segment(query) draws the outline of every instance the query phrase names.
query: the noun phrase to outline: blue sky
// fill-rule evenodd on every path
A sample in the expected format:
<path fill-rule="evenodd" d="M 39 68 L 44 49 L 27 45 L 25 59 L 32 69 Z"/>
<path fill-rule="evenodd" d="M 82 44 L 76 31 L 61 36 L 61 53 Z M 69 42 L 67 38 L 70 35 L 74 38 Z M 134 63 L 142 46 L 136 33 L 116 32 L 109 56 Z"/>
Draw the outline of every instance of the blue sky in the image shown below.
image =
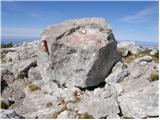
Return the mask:
<path fill-rule="evenodd" d="M 114 35 L 117 40 L 128 40 L 139 41 L 154 42 L 158 42 L 158 2 L 154 1 L 128 2 L 100 2 L 57 2 L 50 1 L 28 2 L 23 1 L 19 2 L 11 2 L 3 1 L 1 5 L 2 22 L 1 27 L 2 25 L 2 39 L 19 39 L 26 38 L 32 39 L 39 38 L 40 34 L 44 28 L 50 25 L 61 22 L 68 19 L 82 18 L 87 17 L 101 17 L 105 18 L 108 23 L 112 26 Z"/>

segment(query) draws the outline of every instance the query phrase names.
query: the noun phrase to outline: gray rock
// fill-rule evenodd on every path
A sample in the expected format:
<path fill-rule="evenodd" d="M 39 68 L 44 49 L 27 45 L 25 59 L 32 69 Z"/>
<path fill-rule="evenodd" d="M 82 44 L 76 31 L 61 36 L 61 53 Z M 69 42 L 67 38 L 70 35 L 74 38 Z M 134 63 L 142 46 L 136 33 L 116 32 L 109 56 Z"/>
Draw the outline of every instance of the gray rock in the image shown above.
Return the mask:
<path fill-rule="evenodd" d="M 120 82 L 127 76 L 129 75 L 129 69 L 128 71 L 127 66 L 120 62 L 119 62 L 113 67 L 112 72 L 113 73 L 109 74 L 109 75 L 105 80 L 106 82 L 112 84 Z"/>
<path fill-rule="evenodd" d="M 31 67 L 33 67 L 37 66 L 37 62 L 36 59 L 28 59 L 30 60 L 20 61 L 16 62 L 13 66 L 12 71 L 14 74 L 15 78 L 16 78 L 21 74 L 26 74 Z"/>
<path fill-rule="evenodd" d="M 152 62 L 153 58 L 150 56 L 146 56 L 139 58 L 134 61 L 138 63 L 139 61 L 139 63 L 144 61 L 145 62 Z"/>
<path fill-rule="evenodd" d="M 11 110 L 4 110 L 0 109 L 1 114 L 1 118 L 4 119 L 26 119 L 22 116 L 17 114 L 15 111 Z"/>
<path fill-rule="evenodd" d="M 149 83 L 151 78 L 151 73 L 155 71 L 156 70 L 155 67 L 156 65 L 152 58 L 153 57 L 148 56 L 144 56 L 144 57 L 139 58 L 133 61 L 126 66 L 128 66 L 128 70 L 130 73 L 128 76 L 123 79 L 124 80 L 119 83 L 123 86 L 124 90 L 124 91 L 128 91 L 133 89 L 137 89 Z"/>
<path fill-rule="evenodd" d="M 20 60 L 25 60 L 35 58 L 37 57 L 37 46 L 32 47 L 28 46 L 21 46 L 16 48 L 18 49 L 14 52 L 8 52 L 6 55 L 6 59 L 7 61 L 11 61 L 16 62 Z"/>
<path fill-rule="evenodd" d="M 113 96 L 111 97 L 108 96 L 107 98 L 101 97 L 97 97 L 97 95 L 90 94 L 86 94 L 86 96 L 84 93 L 84 95 L 79 98 L 81 98 L 81 102 L 77 105 L 78 112 L 81 113 L 87 112 L 88 114 L 93 116 L 93 117 L 97 119 L 100 118 L 117 118 L 118 116 L 119 111 L 120 113 L 118 106 L 118 105 L 115 98 Z"/>
<path fill-rule="evenodd" d="M 28 76 L 31 81 L 40 80 L 42 80 L 42 78 L 39 70 L 38 67 L 34 67 L 30 68 L 28 72 Z"/>
<path fill-rule="evenodd" d="M 133 90 L 119 97 L 118 98 L 119 104 L 122 110 L 123 116 L 125 118 L 140 118 L 155 117 L 159 116 L 159 98 L 158 85 L 158 81 L 154 81 L 154 82 L 148 84 L 138 89 Z"/>
<path fill-rule="evenodd" d="M 95 86 L 103 82 L 105 78 L 108 74 L 114 64 L 120 59 L 117 52 L 116 47 L 116 42 L 112 33 L 111 27 L 106 23 L 104 19 L 96 18 L 87 18 L 85 19 L 71 20 L 63 23 L 46 28 L 42 34 L 42 39 L 45 35 L 45 39 L 47 40 L 48 45 L 49 57 L 47 54 L 42 48 L 40 43 L 38 55 L 38 65 L 40 69 L 41 74 L 44 81 L 53 81 L 59 84 L 69 86 L 87 87 L 91 86 Z"/>
<path fill-rule="evenodd" d="M 123 49 L 123 53 L 124 51 L 123 55 L 126 56 L 127 56 L 129 51 L 131 54 L 135 54 L 139 52 L 139 51 L 143 51 L 144 49 L 140 47 L 140 46 L 133 42 L 128 41 L 125 41 L 118 43 L 117 47 L 120 49 Z"/>

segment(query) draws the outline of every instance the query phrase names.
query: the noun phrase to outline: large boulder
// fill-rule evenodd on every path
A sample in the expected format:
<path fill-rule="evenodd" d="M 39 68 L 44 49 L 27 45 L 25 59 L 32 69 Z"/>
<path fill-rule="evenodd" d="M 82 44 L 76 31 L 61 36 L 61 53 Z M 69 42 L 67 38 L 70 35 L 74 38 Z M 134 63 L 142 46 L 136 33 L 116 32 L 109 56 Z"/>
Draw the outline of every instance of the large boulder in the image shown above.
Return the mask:
<path fill-rule="evenodd" d="M 100 18 L 86 18 L 84 19 L 70 20 L 56 25 L 50 26 L 44 30 L 41 36 L 41 40 L 45 39 L 47 41 L 48 49 L 49 54 L 47 54 L 41 45 L 42 41 L 40 43 L 38 53 L 38 64 L 42 77 L 43 81 L 51 81 L 70 87 L 68 86 L 86 87 L 95 86 L 103 82 L 110 71 L 114 64 L 120 60 L 119 56 L 116 49 L 117 43 L 112 32 L 112 28 L 106 23 L 104 19 Z"/>

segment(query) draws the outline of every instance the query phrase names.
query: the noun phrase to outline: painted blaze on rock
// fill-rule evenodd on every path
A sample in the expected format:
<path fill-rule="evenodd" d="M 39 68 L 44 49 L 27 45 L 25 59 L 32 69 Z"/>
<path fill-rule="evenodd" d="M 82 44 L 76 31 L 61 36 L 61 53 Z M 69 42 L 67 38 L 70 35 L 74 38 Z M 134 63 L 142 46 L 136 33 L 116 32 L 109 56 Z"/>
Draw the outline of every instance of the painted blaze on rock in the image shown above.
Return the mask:
<path fill-rule="evenodd" d="M 117 42 L 116 42 L 110 26 L 106 23 L 104 19 L 100 18 L 86 18 L 82 19 L 79 19 L 66 21 L 62 23 L 56 25 L 50 26 L 44 30 L 41 36 L 42 40 L 44 35 L 47 42 L 50 55 L 48 56 L 46 52 L 39 46 L 38 61 L 38 65 L 40 68 L 41 75 L 43 80 L 46 81 L 54 82 L 60 85 L 71 86 L 86 87 L 95 86 L 103 82 L 106 77 L 109 73 L 115 63 L 120 59 L 117 52 Z"/>

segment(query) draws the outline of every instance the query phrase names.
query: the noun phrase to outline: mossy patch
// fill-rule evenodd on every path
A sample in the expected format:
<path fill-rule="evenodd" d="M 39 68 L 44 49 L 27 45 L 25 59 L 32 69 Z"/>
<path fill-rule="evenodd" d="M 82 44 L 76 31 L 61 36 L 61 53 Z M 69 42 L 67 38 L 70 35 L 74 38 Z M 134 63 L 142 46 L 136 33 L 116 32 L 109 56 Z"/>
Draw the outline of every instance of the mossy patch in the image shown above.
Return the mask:
<path fill-rule="evenodd" d="M 84 113 L 78 114 L 78 119 L 93 119 L 95 118 L 91 115 L 90 115 L 86 112 Z"/>
<path fill-rule="evenodd" d="M 42 89 L 38 86 L 34 84 L 30 84 L 29 87 L 30 91 L 32 91 L 32 92 L 37 90 L 41 90 Z"/>
<path fill-rule="evenodd" d="M 159 74 L 156 72 L 152 72 L 150 76 L 150 80 L 152 81 L 159 80 Z"/>
<path fill-rule="evenodd" d="M 1 103 L 0 108 L 3 109 L 8 109 L 9 106 L 3 101 L 0 101 Z"/>

